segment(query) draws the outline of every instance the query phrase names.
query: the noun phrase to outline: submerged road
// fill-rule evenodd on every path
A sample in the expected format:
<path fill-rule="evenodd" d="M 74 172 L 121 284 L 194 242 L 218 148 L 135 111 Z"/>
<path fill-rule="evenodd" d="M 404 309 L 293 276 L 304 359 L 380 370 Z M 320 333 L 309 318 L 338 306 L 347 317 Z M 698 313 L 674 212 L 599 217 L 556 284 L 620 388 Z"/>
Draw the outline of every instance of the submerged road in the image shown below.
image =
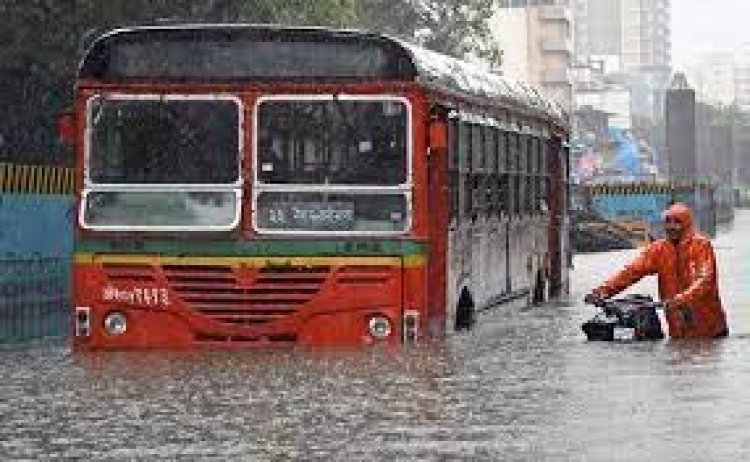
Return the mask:
<path fill-rule="evenodd" d="M 72 354 L 65 345 L 47 343 L 2 348 L 0 355 L 0 460 L 78 459 L 293 460 L 351 460 L 672 461 L 749 460 L 750 454 L 750 313 L 750 211 L 739 211 L 734 224 L 715 239 L 720 271 L 720 286 L 730 323 L 731 337 L 715 341 L 663 341 L 631 344 L 587 343 L 579 327 L 594 311 L 580 302 L 584 293 L 604 275 L 623 265 L 633 251 L 575 256 L 571 306 L 542 306 L 526 311 L 492 313 L 477 330 L 418 348 L 321 351 L 255 351 L 237 352 Z M 655 281 L 642 282 L 633 292 L 655 292 Z"/>

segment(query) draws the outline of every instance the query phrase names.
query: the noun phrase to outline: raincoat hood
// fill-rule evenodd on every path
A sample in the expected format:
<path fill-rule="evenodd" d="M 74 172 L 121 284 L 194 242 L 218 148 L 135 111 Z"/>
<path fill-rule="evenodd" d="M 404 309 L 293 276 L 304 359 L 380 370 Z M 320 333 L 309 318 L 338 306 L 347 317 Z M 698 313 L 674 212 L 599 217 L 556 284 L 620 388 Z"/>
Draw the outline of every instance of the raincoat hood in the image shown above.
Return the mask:
<path fill-rule="evenodd" d="M 674 218 L 681 222 L 685 227 L 685 231 L 683 235 L 683 239 L 694 234 L 694 223 L 693 214 L 690 208 L 683 203 L 676 202 L 663 212 L 663 218 Z"/>

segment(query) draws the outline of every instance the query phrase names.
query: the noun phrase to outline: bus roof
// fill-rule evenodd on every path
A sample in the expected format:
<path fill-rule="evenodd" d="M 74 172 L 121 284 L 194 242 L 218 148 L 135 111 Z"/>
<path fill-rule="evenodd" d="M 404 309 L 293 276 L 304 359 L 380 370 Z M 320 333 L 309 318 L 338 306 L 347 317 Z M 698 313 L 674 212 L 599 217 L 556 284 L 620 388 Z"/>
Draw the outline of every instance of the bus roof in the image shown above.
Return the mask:
<path fill-rule="evenodd" d="M 111 82 L 132 79 L 202 81 L 282 80 L 289 81 L 318 79 L 322 81 L 385 79 L 418 81 L 441 91 L 490 99 L 500 104 L 553 119 L 565 126 L 567 116 L 559 104 L 543 96 L 530 85 L 508 79 L 487 71 L 480 66 L 389 37 L 361 31 L 310 27 L 291 27 L 271 25 L 236 24 L 175 24 L 171 25 L 143 26 L 117 29 L 104 34 L 94 41 L 82 59 L 79 69 L 79 78 Z"/>
<path fill-rule="evenodd" d="M 401 41 L 402 46 L 409 51 L 413 62 L 418 71 L 418 78 L 427 84 L 450 91 L 457 90 L 481 97 L 500 100 L 512 105 L 525 107 L 562 122 L 566 121 L 567 115 L 563 109 L 557 102 L 542 95 L 535 87 L 520 81 L 509 79 L 488 71 L 478 65 L 411 44 Z"/>

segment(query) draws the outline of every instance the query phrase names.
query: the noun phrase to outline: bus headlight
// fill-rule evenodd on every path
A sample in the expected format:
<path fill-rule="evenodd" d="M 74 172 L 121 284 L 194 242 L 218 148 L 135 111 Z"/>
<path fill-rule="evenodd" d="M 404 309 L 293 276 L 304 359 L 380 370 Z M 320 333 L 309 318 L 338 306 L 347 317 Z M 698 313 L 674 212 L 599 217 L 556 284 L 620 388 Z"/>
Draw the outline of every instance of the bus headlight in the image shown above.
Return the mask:
<path fill-rule="evenodd" d="M 127 319 L 124 313 L 119 312 L 111 312 L 105 317 L 104 322 L 104 328 L 106 332 L 110 335 L 120 335 L 126 332 L 127 326 Z"/>
<path fill-rule="evenodd" d="M 374 338 L 379 339 L 383 339 L 388 337 L 391 333 L 392 329 L 390 319 L 382 315 L 375 315 L 369 319 L 368 326 L 370 335 Z"/>

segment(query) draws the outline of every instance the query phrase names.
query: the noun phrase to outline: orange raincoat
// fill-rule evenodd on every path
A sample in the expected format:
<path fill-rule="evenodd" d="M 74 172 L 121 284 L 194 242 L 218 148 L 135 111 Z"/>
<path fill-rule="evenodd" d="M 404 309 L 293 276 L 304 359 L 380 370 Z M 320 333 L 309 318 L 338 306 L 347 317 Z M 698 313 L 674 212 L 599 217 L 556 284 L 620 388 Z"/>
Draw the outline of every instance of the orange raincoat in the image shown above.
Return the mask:
<path fill-rule="evenodd" d="M 686 225 L 686 230 L 677 246 L 667 239 L 660 239 L 652 242 L 646 246 L 637 258 L 595 290 L 595 293 L 608 297 L 618 293 L 647 275 L 657 274 L 660 300 L 672 299 L 681 306 L 677 309 L 667 310 L 666 315 L 670 336 L 674 338 L 693 337 L 714 337 L 727 335 L 727 328 L 725 314 L 719 297 L 715 256 L 710 240 L 694 231 L 692 214 L 689 208 L 683 204 L 676 203 L 664 212 L 664 217 L 671 217 Z"/>

